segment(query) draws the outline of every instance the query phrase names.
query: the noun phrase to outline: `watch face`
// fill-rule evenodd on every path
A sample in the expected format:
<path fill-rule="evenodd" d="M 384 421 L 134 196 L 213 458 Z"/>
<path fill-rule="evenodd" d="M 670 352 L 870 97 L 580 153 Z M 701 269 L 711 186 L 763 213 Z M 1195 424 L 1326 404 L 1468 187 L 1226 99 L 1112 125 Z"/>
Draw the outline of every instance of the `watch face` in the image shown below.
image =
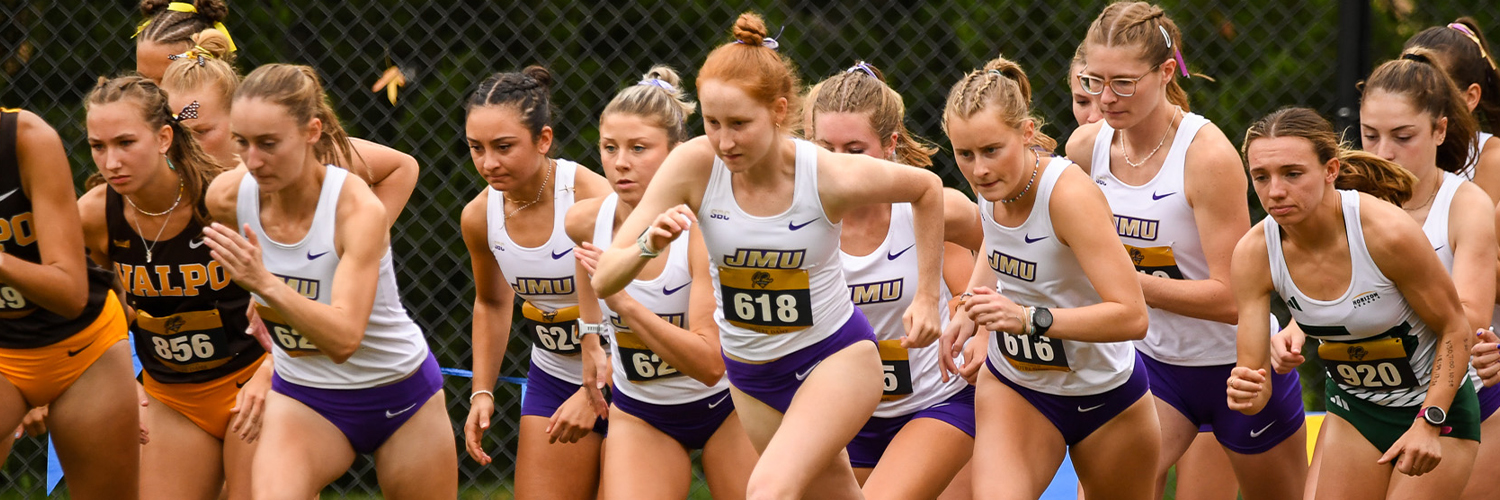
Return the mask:
<path fill-rule="evenodd" d="M 1036 326 L 1043 328 L 1049 328 L 1052 326 L 1053 318 L 1049 309 L 1043 308 L 1039 308 L 1034 312 L 1033 321 Z"/>
<path fill-rule="evenodd" d="M 1434 406 L 1432 407 L 1428 407 L 1423 410 L 1423 418 L 1429 422 L 1435 424 L 1441 424 L 1445 422 L 1446 416 L 1444 410 L 1438 407 Z"/>

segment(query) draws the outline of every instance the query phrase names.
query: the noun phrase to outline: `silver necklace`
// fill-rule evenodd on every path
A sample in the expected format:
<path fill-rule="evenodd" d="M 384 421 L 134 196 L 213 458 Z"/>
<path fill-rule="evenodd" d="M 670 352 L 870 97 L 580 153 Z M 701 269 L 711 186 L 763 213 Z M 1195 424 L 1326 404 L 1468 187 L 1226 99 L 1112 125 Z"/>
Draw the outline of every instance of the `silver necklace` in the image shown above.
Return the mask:
<path fill-rule="evenodd" d="M 549 158 L 548 162 L 549 164 L 547 174 L 536 195 L 533 200 L 510 212 L 505 214 L 504 218 L 508 220 L 517 213 L 531 206 L 540 201 L 551 178 L 552 174 L 555 169 L 555 165 Z"/>
<path fill-rule="evenodd" d="M 1126 146 L 1125 130 L 1120 130 L 1120 134 L 1122 155 L 1128 165 L 1133 168 L 1138 168 L 1152 158 L 1164 144 L 1171 132 L 1172 126 L 1176 121 L 1178 116 L 1181 112 L 1181 108 L 1179 106 L 1169 122 L 1169 124 L 1157 146 L 1144 158 L 1139 162 L 1134 162 L 1130 160 Z"/>
<path fill-rule="evenodd" d="M 160 239 L 170 220 L 170 216 L 180 204 L 184 190 L 183 181 L 179 176 L 179 191 L 176 199 L 170 208 L 163 212 L 157 213 L 153 213 L 142 210 L 133 202 L 129 196 L 122 194 L 126 201 L 141 215 L 151 217 L 167 216 L 156 235 L 149 244 L 145 238 L 137 217 L 134 225 L 141 241 L 146 250 L 146 257 L 147 263 L 152 263 L 154 246 L 160 243 Z"/>

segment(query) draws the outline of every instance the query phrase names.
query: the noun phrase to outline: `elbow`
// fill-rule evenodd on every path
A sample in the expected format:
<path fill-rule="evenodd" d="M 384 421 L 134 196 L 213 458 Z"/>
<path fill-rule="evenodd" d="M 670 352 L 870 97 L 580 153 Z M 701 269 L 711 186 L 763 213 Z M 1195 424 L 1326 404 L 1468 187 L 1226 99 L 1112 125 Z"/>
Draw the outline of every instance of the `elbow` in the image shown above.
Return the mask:
<path fill-rule="evenodd" d="M 612 281 L 607 279 L 601 262 L 600 267 L 590 281 L 590 283 L 599 299 L 608 298 L 621 290 L 617 287 L 615 287 Z"/>
<path fill-rule="evenodd" d="M 1232 301 L 1227 307 L 1221 310 L 1210 319 L 1219 322 L 1231 325 L 1238 325 L 1239 316 L 1237 306 Z"/>
<path fill-rule="evenodd" d="M 323 353 L 327 356 L 336 364 L 344 364 L 355 355 L 362 343 L 363 333 L 362 328 L 361 331 L 354 335 L 343 336 L 348 340 L 336 342 L 334 346 L 322 348 Z"/>
<path fill-rule="evenodd" d="M 88 293 L 70 294 L 66 300 L 59 303 L 53 308 L 48 308 L 48 310 L 62 317 L 70 320 L 75 319 L 82 315 L 87 308 L 88 302 Z M 106 300 L 112 300 L 107 297 Z"/>
<path fill-rule="evenodd" d="M 723 378 L 725 374 L 725 366 L 721 361 L 708 366 L 704 372 L 691 377 L 707 386 L 712 387 L 718 384 Z"/>
<path fill-rule="evenodd" d="M 1149 326 L 1149 316 L 1145 308 L 1137 308 L 1136 310 L 1132 310 L 1130 315 L 1121 322 L 1122 328 L 1128 340 L 1137 341 L 1146 339 Z"/>

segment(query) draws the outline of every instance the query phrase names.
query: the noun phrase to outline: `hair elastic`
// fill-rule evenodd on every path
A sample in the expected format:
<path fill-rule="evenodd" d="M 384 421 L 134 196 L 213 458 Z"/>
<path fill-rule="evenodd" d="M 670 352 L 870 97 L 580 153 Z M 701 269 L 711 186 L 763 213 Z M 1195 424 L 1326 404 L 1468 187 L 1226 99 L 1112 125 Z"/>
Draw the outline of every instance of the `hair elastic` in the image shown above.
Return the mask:
<path fill-rule="evenodd" d="M 184 107 L 181 112 L 170 115 L 172 120 L 179 123 L 186 120 L 199 118 L 198 111 L 200 106 L 198 101 L 195 100 Z"/>
<path fill-rule="evenodd" d="M 642 80 L 636 85 L 655 86 L 661 88 L 673 94 L 677 93 L 677 89 L 674 86 L 667 82 L 656 78 L 651 78 Z"/>
<path fill-rule="evenodd" d="M 768 48 L 774 51 L 779 48 L 779 42 L 775 39 L 780 37 L 785 30 L 785 26 L 782 26 L 775 37 L 764 37 L 759 45 Z M 740 40 L 735 40 L 735 43 L 745 44 L 746 43 Z"/>
<path fill-rule="evenodd" d="M 184 53 L 171 55 L 167 56 L 170 61 L 175 61 L 179 59 L 192 59 L 196 58 L 196 64 L 201 67 L 206 66 L 206 58 L 213 58 L 212 53 L 198 45 L 196 45 Z"/>
<path fill-rule="evenodd" d="M 857 64 L 847 69 L 845 73 L 853 73 L 857 71 L 863 72 L 873 78 L 879 80 L 879 78 L 872 69 L 866 62 L 861 60 L 857 62 Z"/>

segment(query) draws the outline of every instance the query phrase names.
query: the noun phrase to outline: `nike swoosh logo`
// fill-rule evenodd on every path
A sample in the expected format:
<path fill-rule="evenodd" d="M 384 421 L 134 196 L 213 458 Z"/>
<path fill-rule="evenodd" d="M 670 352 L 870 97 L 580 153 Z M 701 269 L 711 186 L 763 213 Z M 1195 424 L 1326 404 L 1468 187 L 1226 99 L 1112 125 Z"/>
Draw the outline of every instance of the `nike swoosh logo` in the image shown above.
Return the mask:
<path fill-rule="evenodd" d="M 205 240 L 200 238 L 201 239 L 191 240 L 190 239 L 189 246 L 190 249 L 197 249 L 205 244 Z"/>
<path fill-rule="evenodd" d="M 1268 424 L 1264 427 L 1257 431 L 1251 431 L 1249 437 L 1256 438 L 1276 423 L 1274 422 Z"/>
<path fill-rule="evenodd" d="M 796 231 L 820 219 L 819 217 L 802 224 L 796 224 L 792 221 L 789 221 L 789 230 Z"/>
<path fill-rule="evenodd" d="M 1048 238 L 1051 236 L 1044 236 L 1036 238 L 1032 238 L 1028 235 L 1024 236 L 1025 243 L 1029 244 L 1034 243 Z"/>
<path fill-rule="evenodd" d="M 1153 201 L 1157 201 L 1162 199 L 1173 195 L 1178 192 L 1170 192 L 1166 194 L 1159 195 L 1154 192 L 1153 191 L 1152 196 Z"/>
<path fill-rule="evenodd" d="M 235 382 L 235 385 L 237 389 L 242 388 L 247 382 L 248 384 L 248 379 L 242 382 Z"/>
<path fill-rule="evenodd" d="M 1081 406 L 1077 407 L 1077 411 L 1081 413 L 1093 411 L 1106 405 L 1104 404 L 1100 404 L 1091 407 L 1085 408 Z"/>
<path fill-rule="evenodd" d="M 795 376 L 798 381 L 803 381 L 819 364 L 815 364 L 808 368 L 803 372 L 795 373 Z"/>
<path fill-rule="evenodd" d="M 568 248 L 568 249 L 561 253 L 555 253 L 555 252 L 551 254 L 552 259 L 556 260 L 562 258 L 572 252 L 572 248 Z"/>
<path fill-rule="evenodd" d="M 691 284 L 690 282 L 675 288 L 668 288 L 664 287 L 663 290 L 665 295 L 672 295 Z"/>
<path fill-rule="evenodd" d="M 1439 251 L 1447 245 L 1441 245 L 1438 247 L 1434 248 L 1434 250 L 1435 252 Z"/>
<path fill-rule="evenodd" d="M 314 260 L 328 253 L 327 251 L 315 254 L 314 254 L 309 251 L 307 254 L 307 260 Z"/>
<path fill-rule="evenodd" d="M 14 194 L 21 188 L 17 187 L 7 192 L 0 196 L 0 201 L 2 201 Z"/>
<path fill-rule="evenodd" d="M 914 244 L 904 249 L 899 252 L 892 254 L 887 254 L 887 259 L 892 261 L 898 258 L 902 255 L 909 250 L 914 247 Z"/>
<path fill-rule="evenodd" d="M 394 412 L 389 411 L 391 410 L 386 410 L 385 413 L 386 418 L 390 419 L 400 415 L 410 410 L 415 407 L 418 403 L 413 403 L 413 404 L 401 410 Z"/>
<path fill-rule="evenodd" d="M 726 394 L 717 401 L 713 403 L 708 405 L 708 409 L 713 409 L 724 401 L 729 398 L 729 394 Z"/>
<path fill-rule="evenodd" d="M 96 341 L 90 341 L 89 343 L 82 347 L 76 350 L 68 350 L 66 356 L 73 357 L 87 349 Z"/>

